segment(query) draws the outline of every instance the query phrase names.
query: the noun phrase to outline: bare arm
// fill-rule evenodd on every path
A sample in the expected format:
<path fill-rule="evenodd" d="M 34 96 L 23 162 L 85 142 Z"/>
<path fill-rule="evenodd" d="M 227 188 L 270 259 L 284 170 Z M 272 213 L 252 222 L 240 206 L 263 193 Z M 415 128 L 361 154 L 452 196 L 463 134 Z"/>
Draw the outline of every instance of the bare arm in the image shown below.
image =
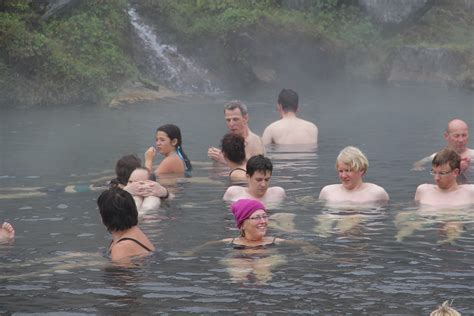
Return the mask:
<path fill-rule="evenodd" d="M 432 161 L 434 157 L 435 154 L 430 155 L 414 163 L 413 166 L 412 170 L 417 171 L 421 171 L 425 169 L 424 165 Z"/>
<path fill-rule="evenodd" d="M 146 151 L 144 157 L 145 155 L 145 166 L 148 170 L 153 171 L 152 169 L 153 167 L 153 161 L 156 154 L 156 149 L 153 147 L 149 147 Z"/>
<path fill-rule="evenodd" d="M 268 145 L 272 143 L 273 141 L 272 135 L 271 128 L 269 125 L 268 127 L 266 127 L 263 133 L 262 138 L 262 142 L 264 145 Z"/>

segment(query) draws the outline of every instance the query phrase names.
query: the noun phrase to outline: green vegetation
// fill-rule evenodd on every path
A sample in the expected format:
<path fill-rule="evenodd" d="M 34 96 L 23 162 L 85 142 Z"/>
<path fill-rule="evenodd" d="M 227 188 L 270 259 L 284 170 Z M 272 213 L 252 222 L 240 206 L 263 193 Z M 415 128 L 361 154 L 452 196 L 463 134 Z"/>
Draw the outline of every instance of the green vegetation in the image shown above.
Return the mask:
<path fill-rule="evenodd" d="M 46 104 L 68 102 L 100 101 L 106 99 L 109 93 L 115 91 L 123 80 L 136 75 L 137 72 L 126 52 L 128 25 L 128 18 L 125 11 L 126 1 L 116 0 L 103 2 L 91 1 L 84 2 L 67 15 L 44 22 L 28 3 L 30 1 L 6 1 L 4 10 L 0 14 L 0 82 L 7 83 L 2 92 L 4 99 L 14 99 L 29 103 L 42 103 Z"/>
<path fill-rule="evenodd" d="M 210 59 L 223 66 L 222 71 L 249 69 L 256 55 L 242 36 L 247 36 L 250 43 L 272 50 L 279 47 L 268 48 L 269 43 L 278 46 L 279 42 L 313 42 L 331 55 L 342 56 L 351 62 L 350 68 L 363 77 L 374 78 L 380 74 L 387 57 L 394 47 L 409 45 L 449 48 L 466 55 L 466 71 L 460 75 L 460 80 L 474 87 L 474 58 L 472 53 L 474 45 L 474 13 L 464 8 L 456 2 L 439 2 L 415 24 L 405 27 L 399 32 L 385 31 L 371 22 L 352 0 L 322 0 L 304 1 L 260 0 L 149 0 L 132 2 L 140 12 L 190 50 L 210 43 L 218 50 Z M 34 104 L 102 103 L 108 100 L 126 81 L 142 77 L 132 59 L 130 43 L 130 27 L 126 10 L 131 0 L 84 0 L 69 10 L 45 21 L 40 17 L 43 13 L 37 2 L 28 0 L 5 0 L 0 2 L 0 104 L 12 101 Z M 272 54 L 265 52 L 259 56 L 263 60 Z M 315 47 L 308 45 L 309 51 Z"/>
<path fill-rule="evenodd" d="M 343 5 L 336 0 L 319 0 L 313 1 L 303 10 L 295 10 L 282 6 L 281 1 L 275 0 L 240 0 L 236 1 L 230 0 L 184 0 L 180 1 L 166 0 L 150 1 L 144 4 L 143 12 L 154 16 L 159 15 L 162 19 L 161 24 L 169 28 L 175 33 L 188 40 L 205 37 L 225 37 L 230 33 L 240 30 L 261 28 L 269 30 L 280 30 L 284 32 L 294 32 L 314 38 L 318 38 L 345 45 L 365 45 L 380 37 L 380 32 L 356 7 Z"/>

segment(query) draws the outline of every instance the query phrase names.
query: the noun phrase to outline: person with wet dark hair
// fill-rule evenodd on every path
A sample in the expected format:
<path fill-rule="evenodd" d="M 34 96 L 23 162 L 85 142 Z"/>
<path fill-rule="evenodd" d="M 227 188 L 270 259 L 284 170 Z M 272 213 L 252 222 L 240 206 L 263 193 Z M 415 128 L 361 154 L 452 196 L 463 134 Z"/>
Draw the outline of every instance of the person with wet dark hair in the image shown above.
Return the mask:
<path fill-rule="evenodd" d="M 158 128 L 156 132 L 156 147 L 150 147 L 145 153 L 145 166 L 150 170 L 152 170 L 153 161 L 157 150 L 165 157 L 154 171 L 156 176 L 161 176 L 167 174 L 184 174 L 192 171 L 192 167 L 191 162 L 185 153 L 182 147 L 182 139 L 181 132 L 178 126 L 171 124 L 166 124 Z"/>
<path fill-rule="evenodd" d="M 415 200 L 421 204 L 452 207 L 469 205 L 474 204 L 474 185 L 470 184 L 458 184 L 457 178 L 461 171 L 461 157 L 457 152 L 449 148 L 445 148 L 436 154 L 433 159 L 431 173 L 436 184 L 423 184 L 418 187 L 415 194 Z"/>
<path fill-rule="evenodd" d="M 269 187 L 269 182 L 272 175 L 273 166 L 269 158 L 265 157 L 262 155 L 252 156 L 247 162 L 246 167 L 246 174 L 248 187 L 234 186 L 229 187 L 222 198 L 227 201 L 236 201 L 240 199 L 253 199 L 261 201 L 263 204 L 274 203 L 278 204 L 284 199 L 286 195 L 283 188 L 277 186 L 273 187 Z"/>
<path fill-rule="evenodd" d="M 259 154 L 265 154 L 265 149 L 260 137 L 251 131 L 248 125 L 249 116 L 247 107 L 241 100 L 232 100 L 225 105 L 224 114 L 227 127 L 230 133 L 239 135 L 243 137 L 245 141 L 245 147 L 246 159 Z M 211 146 L 208 150 L 208 157 L 214 161 L 220 163 L 225 164 L 226 162 L 220 149 Z"/>
<path fill-rule="evenodd" d="M 232 181 L 241 181 L 246 179 L 246 164 L 245 145 L 245 141 L 243 137 L 239 135 L 228 133 L 222 138 L 221 143 L 221 147 L 223 155 L 228 165 L 231 170 L 229 176 Z"/>
<path fill-rule="evenodd" d="M 285 145 L 300 144 L 317 144 L 318 140 L 318 129 L 316 125 L 310 122 L 297 117 L 296 113 L 298 109 L 299 98 L 297 93 L 290 89 L 282 89 L 278 96 L 277 105 L 277 111 L 282 119 L 274 122 L 264 129 L 262 140 L 265 145 L 272 144 L 281 144 Z"/>
<path fill-rule="evenodd" d="M 115 167 L 116 179 L 112 180 L 110 184 L 111 187 L 116 187 L 121 188 L 127 191 L 135 197 L 139 197 L 143 198 L 147 197 L 168 198 L 169 194 L 168 190 L 160 184 L 152 179 L 141 179 L 144 181 L 129 181 L 131 175 L 136 169 L 141 168 L 141 161 L 136 155 L 125 155 L 118 160 Z"/>
<path fill-rule="evenodd" d="M 122 188 L 127 185 L 130 176 L 133 171 L 137 168 L 141 166 L 141 160 L 137 156 L 133 155 L 125 155 L 118 160 L 115 167 L 116 179 L 111 181 L 111 185 L 119 186 Z"/>
<path fill-rule="evenodd" d="M 113 261 L 122 261 L 131 257 L 146 255 L 155 250 L 154 246 L 138 226 L 138 213 L 133 196 L 126 191 L 117 187 L 111 188 L 103 192 L 99 197 L 97 201 L 103 224 L 111 234 L 113 239 L 108 250 L 110 256 Z"/>

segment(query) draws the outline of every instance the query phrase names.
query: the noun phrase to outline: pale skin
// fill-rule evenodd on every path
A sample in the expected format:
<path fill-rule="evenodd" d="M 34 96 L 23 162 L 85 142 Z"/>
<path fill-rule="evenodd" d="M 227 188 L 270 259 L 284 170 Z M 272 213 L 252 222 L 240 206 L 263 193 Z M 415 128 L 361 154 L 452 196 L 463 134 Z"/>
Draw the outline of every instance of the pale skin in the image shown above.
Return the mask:
<path fill-rule="evenodd" d="M 265 155 L 265 151 L 263 143 L 260 137 L 251 131 L 248 126 L 248 114 L 242 115 L 242 114 L 239 108 L 236 108 L 232 110 L 225 109 L 224 114 L 225 118 L 227 127 L 230 132 L 242 136 L 245 140 L 245 147 L 246 159 L 248 160 L 250 157 L 261 154 Z M 215 147 L 210 147 L 208 150 L 208 157 L 214 161 L 219 163 L 226 164 L 226 162 L 220 149 Z"/>
<path fill-rule="evenodd" d="M 160 154 L 164 156 L 164 158 L 155 170 L 155 175 L 159 177 L 164 175 L 175 174 L 184 174 L 185 169 L 184 168 L 183 162 L 176 153 L 177 139 L 170 139 L 166 133 L 162 131 L 158 131 L 156 134 L 156 147 L 149 147 L 145 154 L 145 167 L 152 171 L 153 165 L 153 161 L 156 155 L 156 151 L 158 150 Z"/>
<path fill-rule="evenodd" d="M 467 147 L 469 136 L 468 125 L 464 121 L 457 119 L 452 119 L 448 124 L 448 126 L 443 136 L 447 144 L 447 148 L 451 149 L 455 151 L 460 155 L 461 159 L 461 174 L 467 171 L 470 165 L 471 161 L 474 161 L 474 150 Z M 433 154 L 418 161 L 414 163 L 413 170 L 424 170 L 424 165 L 432 161 L 436 153 Z"/>
<path fill-rule="evenodd" d="M 474 185 L 467 184 L 465 185 L 459 185 L 456 179 L 459 174 L 459 169 L 450 170 L 449 162 L 440 166 L 433 166 L 432 168 L 434 175 L 433 177 L 436 184 L 423 184 L 418 187 L 415 194 L 415 201 L 421 204 L 432 205 L 447 207 L 458 207 L 460 206 L 474 204 Z"/>
<path fill-rule="evenodd" d="M 2 222 L 4 223 L 0 226 L 0 243 L 8 242 L 14 239 L 15 233 L 15 231 L 13 227 L 10 223 L 6 222 Z"/>
<path fill-rule="evenodd" d="M 265 205 L 279 203 L 283 201 L 286 196 L 284 189 L 281 187 L 269 187 L 269 183 L 271 176 L 271 171 L 257 171 L 251 176 L 247 175 L 247 179 L 248 187 L 234 186 L 230 186 L 226 191 L 223 197 L 224 200 L 229 201 L 235 201 L 246 198 L 255 199 L 261 201 Z"/>
<path fill-rule="evenodd" d="M 385 202 L 389 200 L 389 196 L 383 188 L 373 183 L 364 183 L 362 178 L 365 173 L 365 170 L 351 170 L 350 166 L 341 162 L 337 162 L 337 170 L 341 184 L 335 184 L 324 186 L 319 195 L 319 199 L 324 200 L 329 203 L 333 203 L 350 202 L 363 204 L 375 202 Z"/>
<path fill-rule="evenodd" d="M 308 121 L 298 118 L 295 112 L 284 112 L 281 105 L 279 103 L 276 108 L 280 115 L 281 119 L 272 123 L 264 129 L 262 140 L 264 145 L 273 144 L 281 144 L 285 145 L 298 144 L 317 144 L 318 140 L 318 129 L 316 125 Z"/>
<path fill-rule="evenodd" d="M 139 213 L 144 212 L 148 210 L 156 210 L 160 207 L 161 201 L 159 197 L 153 195 L 153 187 L 148 187 L 144 194 L 140 195 L 134 195 L 132 194 Z M 145 185 L 147 181 L 155 182 L 148 180 L 150 175 L 148 170 L 142 169 L 135 169 L 130 176 L 127 186 L 135 183 L 139 183 L 141 185 Z"/>
<path fill-rule="evenodd" d="M 112 235 L 113 241 L 110 247 L 110 256 L 113 261 L 120 262 L 129 261 L 132 257 L 143 256 L 150 253 L 145 249 L 133 241 L 127 240 L 122 241 L 118 243 L 116 242 L 120 239 L 126 237 L 132 238 L 139 241 L 153 251 L 155 250 L 155 248 L 148 238 L 141 230 L 138 226 L 134 226 L 124 231 L 112 231 Z"/>

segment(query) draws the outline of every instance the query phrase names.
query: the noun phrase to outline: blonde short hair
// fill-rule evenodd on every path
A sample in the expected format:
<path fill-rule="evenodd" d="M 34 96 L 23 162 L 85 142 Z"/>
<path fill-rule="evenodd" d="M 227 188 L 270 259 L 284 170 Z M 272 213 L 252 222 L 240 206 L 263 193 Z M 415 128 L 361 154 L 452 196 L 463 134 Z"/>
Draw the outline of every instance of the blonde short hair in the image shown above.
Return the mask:
<path fill-rule="evenodd" d="M 430 316 L 461 316 L 461 314 L 453 308 L 450 305 L 448 300 L 446 300 L 442 305 L 438 306 L 438 308 L 432 312 L 431 311 Z"/>
<path fill-rule="evenodd" d="M 364 173 L 368 170 L 369 163 L 367 158 L 361 150 L 353 146 L 348 146 L 341 150 L 336 160 L 336 169 L 338 169 L 338 163 L 343 163 L 350 166 L 352 171 L 363 171 Z"/>

